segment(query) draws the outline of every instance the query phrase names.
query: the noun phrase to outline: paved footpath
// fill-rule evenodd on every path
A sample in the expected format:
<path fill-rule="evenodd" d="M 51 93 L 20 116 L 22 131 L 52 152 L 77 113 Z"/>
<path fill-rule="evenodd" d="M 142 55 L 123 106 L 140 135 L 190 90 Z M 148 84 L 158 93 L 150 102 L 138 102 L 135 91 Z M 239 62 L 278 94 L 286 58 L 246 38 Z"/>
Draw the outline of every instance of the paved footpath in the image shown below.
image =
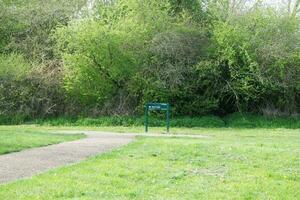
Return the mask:
<path fill-rule="evenodd" d="M 134 140 L 135 136 L 165 137 L 177 137 L 200 138 L 207 138 L 207 136 L 195 135 L 178 135 L 146 134 L 125 134 L 109 133 L 93 131 L 58 131 L 54 133 L 70 134 L 83 133 L 88 137 L 84 139 L 44 147 L 25 150 L 20 152 L 12 153 L 0 156 L 0 184 L 11 182 L 19 179 L 31 177 L 31 176 L 45 172 L 51 169 L 79 162 L 91 156 L 110 151 L 127 144 Z"/>
<path fill-rule="evenodd" d="M 87 136 L 87 138 L 75 141 L 69 142 L 38 148 L 30 149 L 15 153 L 12 153 L 0 156 L 0 184 L 1 184 L 32 176 L 49 170 L 58 167 L 78 162 L 88 157 L 112 150 L 112 149 L 117 148 L 130 142 L 134 139 L 134 135 L 99 134 L 94 133 L 85 133 Z"/>

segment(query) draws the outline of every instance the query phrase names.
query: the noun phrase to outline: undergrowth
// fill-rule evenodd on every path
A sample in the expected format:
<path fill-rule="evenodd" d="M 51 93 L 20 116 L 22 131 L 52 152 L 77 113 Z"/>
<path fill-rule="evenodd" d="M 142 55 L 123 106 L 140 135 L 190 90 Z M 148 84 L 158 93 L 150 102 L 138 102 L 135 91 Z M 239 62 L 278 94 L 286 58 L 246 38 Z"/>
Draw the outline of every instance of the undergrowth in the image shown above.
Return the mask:
<path fill-rule="evenodd" d="M 285 128 L 296 129 L 300 128 L 300 117 L 267 117 L 253 114 L 249 113 L 233 113 L 235 114 L 228 115 L 224 117 L 213 116 L 191 117 L 179 117 L 171 118 L 170 125 L 172 127 L 186 127 L 191 128 L 195 127 L 212 128 L 226 128 L 224 127 L 233 128 Z M 35 124 L 41 125 L 54 126 L 115 126 L 123 126 L 127 127 L 134 126 L 144 126 L 144 117 L 117 116 L 92 118 L 86 117 L 60 117 L 44 119 L 31 120 L 27 120 L 21 117 L 11 119 L 6 117 L 0 117 L 0 124 L 5 125 Z M 149 126 L 155 127 L 159 127 L 166 126 L 166 121 L 164 117 L 150 116 L 149 121 Z"/>

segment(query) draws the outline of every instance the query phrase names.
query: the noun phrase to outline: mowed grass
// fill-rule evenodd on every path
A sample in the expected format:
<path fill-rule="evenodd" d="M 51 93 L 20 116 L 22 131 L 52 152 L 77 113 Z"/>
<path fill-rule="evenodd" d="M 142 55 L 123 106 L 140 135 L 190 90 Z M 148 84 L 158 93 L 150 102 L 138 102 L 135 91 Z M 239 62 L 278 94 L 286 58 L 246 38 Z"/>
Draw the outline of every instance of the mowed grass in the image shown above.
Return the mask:
<path fill-rule="evenodd" d="M 0 186 L 0 199 L 24 199 L 28 200 L 41 199 L 85 199 L 89 200 L 100 199 L 151 199 L 155 200 L 164 199 L 251 199 L 300 199 L 300 130 L 277 129 L 273 130 L 255 129 L 207 129 L 192 130 L 183 129 L 176 129 L 176 133 L 183 133 L 204 134 L 210 137 L 199 139 L 177 138 L 150 138 L 140 137 L 134 142 L 125 147 L 106 154 L 91 158 L 79 164 L 61 168 L 32 178 L 5 185 Z"/>
<path fill-rule="evenodd" d="M 0 127 L 0 155 L 19 151 L 30 148 L 37 147 L 45 146 L 59 143 L 69 141 L 80 139 L 84 137 L 85 136 L 81 134 L 73 135 L 53 134 L 38 130 L 38 129 L 31 130 L 31 129 L 24 130 L 24 129 L 17 127 Z"/>

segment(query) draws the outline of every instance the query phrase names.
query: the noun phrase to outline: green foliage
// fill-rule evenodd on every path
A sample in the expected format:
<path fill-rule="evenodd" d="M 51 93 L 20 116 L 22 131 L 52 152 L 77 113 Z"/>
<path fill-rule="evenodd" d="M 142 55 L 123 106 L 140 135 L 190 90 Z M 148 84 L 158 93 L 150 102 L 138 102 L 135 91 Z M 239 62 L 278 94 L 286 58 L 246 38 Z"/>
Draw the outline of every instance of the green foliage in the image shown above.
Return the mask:
<path fill-rule="evenodd" d="M 19 113 L 18 108 L 25 104 L 26 99 L 28 96 L 27 90 L 23 90 L 25 89 L 21 83 L 24 78 L 30 73 L 30 65 L 24 60 L 22 56 L 15 54 L 10 54 L 12 55 L 4 56 L 0 55 L 0 115 L 2 119 L 1 121 L 10 121 L 9 118 L 14 118 L 13 121 L 16 122 L 22 121 L 22 109 Z"/>
<path fill-rule="evenodd" d="M 1 10 L 0 17 L 0 52 L 7 52 L 5 53 L 17 52 L 22 54 L 29 59 L 40 62 L 45 62 L 47 61 L 53 64 L 55 58 L 53 52 L 53 47 L 55 42 L 51 37 L 52 31 L 59 25 L 66 25 L 69 20 L 80 10 L 85 3 L 85 0 L 55 0 L 41 1 L 35 0 L 23 1 L 19 0 L 15 1 L 10 1 L 4 0 L 0 6 Z"/>
<path fill-rule="evenodd" d="M 63 55 L 65 63 L 65 86 L 66 90 L 71 96 L 71 98 L 77 99 L 86 105 L 89 104 L 102 104 L 116 95 L 116 93 L 123 88 L 137 66 L 135 56 L 131 50 L 131 47 L 127 48 L 129 38 L 127 33 L 123 31 L 111 31 L 109 27 L 99 24 L 92 20 L 83 23 L 70 25 L 67 30 L 63 29 L 57 32 L 57 33 L 62 40 L 61 46 L 66 48 L 61 49 L 64 53 Z"/>
<path fill-rule="evenodd" d="M 299 108 L 299 98 L 298 91 L 300 69 L 295 58 L 299 53 L 299 20 L 296 18 L 288 18 L 284 16 L 277 16 L 273 11 L 263 10 L 256 10 L 237 17 L 232 17 L 230 21 L 222 22 L 216 22 L 213 31 L 213 38 L 215 42 L 213 57 L 218 60 L 221 65 L 223 72 L 224 87 L 220 87 L 220 93 L 223 93 L 223 100 L 220 107 L 225 108 L 228 106 L 228 102 L 232 102 L 231 107 L 235 107 L 235 110 L 246 111 L 260 111 L 271 105 L 279 110 L 283 113 L 297 113 Z M 291 61 L 295 64 L 293 66 L 289 65 Z"/>
<path fill-rule="evenodd" d="M 288 13 L 265 6 L 259 0 L 254 4 L 245 1 L 193 0 L 140 0 L 96 1 L 52 0 L 45 2 L 35 0 L 25 1 L 16 1 L 2 0 L 0 6 L 0 47 L 0 94 L 1 92 L 0 114 L 8 118 L 21 119 L 65 115 L 75 116 L 82 115 L 92 117 L 111 115 L 141 115 L 146 102 L 169 102 L 173 108 L 173 115 L 177 117 L 189 116 L 194 117 L 209 115 L 223 116 L 236 112 L 252 112 L 270 116 L 289 116 L 298 115 L 300 111 L 300 20 L 297 14 L 298 5 Z"/>
<path fill-rule="evenodd" d="M 194 118 L 185 117 L 181 118 L 175 118 L 175 119 L 171 121 L 171 126 L 176 127 L 195 127 L 212 128 L 216 128 L 225 127 L 225 123 L 224 122 L 220 117 L 212 116 L 202 116 L 204 117 Z"/>
<path fill-rule="evenodd" d="M 257 63 L 249 54 L 247 47 L 248 47 L 249 35 L 236 27 L 225 22 L 216 25 L 215 27 L 214 38 L 216 42 L 216 56 L 218 57 L 220 66 L 217 66 L 217 70 L 222 72 L 219 75 L 224 85 L 219 88 L 219 92 L 223 94 L 221 98 L 221 108 L 223 103 L 229 105 L 237 110 L 245 111 L 257 109 L 252 105 L 256 105 L 260 101 L 263 90 L 260 70 Z"/>
<path fill-rule="evenodd" d="M 132 107 L 141 102 L 131 103 L 136 101 L 134 95 L 128 94 L 131 89 L 140 95 L 134 85 L 142 85 L 133 81 L 139 71 L 145 67 L 145 62 L 148 62 L 148 47 L 154 35 L 162 30 L 169 28 L 172 22 L 172 18 L 168 15 L 169 5 L 167 1 L 156 2 L 156 1 L 134 1 L 120 1 L 116 4 L 102 4 L 95 12 L 99 14 L 97 18 L 76 21 L 67 27 L 63 27 L 56 32 L 56 36 L 58 43 L 58 49 L 62 54 L 65 66 L 65 88 L 71 98 L 81 105 L 98 107 L 102 107 L 100 113 L 105 112 L 104 108 L 109 107 L 109 114 L 116 112 L 132 112 Z M 115 111 L 114 107 L 119 109 Z M 151 16 L 156 16 L 155 19 Z"/>
<path fill-rule="evenodd" d="M 62 94 L 61 79 L 61 62 L 59 58 L 54 55 L 54 46 L 55 42 L 51 34 L 58 25 L 65 25 L 69 20 L 75 16 L 85 3 L 85 1 L 77 1 L 69 0 L 65 1 L 57 0 L 42 1 L 34 0 L 24 1 L 18 0 L 14 1 L 8 0 L 2 0 L 0 3 L 1 14 L 0 12 L 0 113 L 1 121 L 7 123 L 21 123 L 26 119 L 53 115 L 57 112 L 63 112 L 65 105 L 65 95 Z M 83 9 L 81 13 L 84 17 Z"/>
<path fill-rule="evenodd" d="M 7 56 L 0 56 L 0 112 L 1 124 L 11 123 L 16 124 L 22 123 L 25 120 L 32 119 L 38 117 L 50 116 L 55 114 L 57 110 L 61 110 L 64 105 L 64 97 L 59 86 L 59 74 L 54 70 L 50 71 L 44 67 L 33 67 L 21 56 L 16 54 L 12 54 Z"/>
<path fill-rule="evenodd" d="M 197 81 L 194 82 L 196 75 L 195 71 L 193 67 L 205 54 L 205 47 L 207 44 L 206 38 L 203 34 L 192 29 L 182 29 L 176 30 L 175 30 L 162 33 L 155 35 L 151 42 L 150 48 L 150 57 L 149 66 L 145 68 L 137 78 L 136 82 L 140 83 L 140 88 L 135 87 L 140 90 L 142 98 L 142 104 L 153 101 L 162 102 L 170 102 L 174 109 L 174 113 L 178 115 L 197 115 L 210 113 L 209 104 L 211 102 L 205 102 L 203 96 L 195 93 L 195 91 L 199 86 Z"/>
<path fill-rule="evenodd" d="M 227 127 L 238 128 L 286 128 L 299 129 L 300 127 L 300 121 L 299 117 L 267 117 L 259 116 L 254 114 L 246 113 L 235 113 L 225 117 L 224 120 L 226 123 Z"/>
<path fill-rule="evenodd" d="M 28 121 L 28 116 L 21 114 L 17 113 L 17 115 L 14 110 L 13 112 L 9 113 L 11 115 L 7 115 L 3 113 L 0 116 L 0 125 L 20 125 L 26 123 L 27 119 Z M 2 108 L 3 111 L 1 112 L 7 112 L 7 110 Z"/>
<path fill-rule="evenodd" d="M 0 79 L 3 81 L 9 79 L 15 80 L 19 80 L 25 77 L 30 71 L 30 66 L 22 56 L 17 54 L 12 54 L 8 55 L 0 55 Z"/>
<path fill-rule="evenodd" d="M 239 113 L 235 113 L 222 118 L 216 116 L 190 117 L 177 117 L 171 119 L 171 127 L 187 127 L 191 128 L 195 127 L 210 128 L 220 128 L 224 127 L 233 128 L 286 128 L 295 129 L 300 128 L 300 123 L 299 117 L 263 117 L 258 115 L 245 113 L 243 114 Z M 144 117 L 135 117 L 117 116 L 115 117 L 100 117 L 96 118 L 74 117 L 63 117 L 48 119 L 44 119 L 36 120 L 30 123 L 35 123 L 40 125 L 61 126 L 78 126 L 99 127 L 118 126 L 129 127 L 144 126 Z M 165 118 L 153 115 L 151 115 L 149 121 L 149 125 L 153 127 L 165 127 L 166 123 Z"/>
<path fill-rule="evenodd" d="M 67 117 L 42 120 L 41 119 L 34 122 L 41 125 L 62 126 L 102 126 L 123 126 L 127 127 L 132 126 L 144 126 L 144 118 L 138 117 L 123 117 L 119 116 L 117 117 L 111 117 L 89 118 L 65 118 Z M 182 118 L 176 118 L 171 120 L 171 126 L 174 127 L 212 127 L 210 128 L 224 127 L 225 125 L 224 121 L 221 118 L 213 116 L 206 116 L 199 118 L 190 118 L 186 117 Z M 159 127 L 163 127 L 167 125 L 165 119 L 156 117 L 150 117 L 149 122 L 150 120 L 150 126 Z"/>

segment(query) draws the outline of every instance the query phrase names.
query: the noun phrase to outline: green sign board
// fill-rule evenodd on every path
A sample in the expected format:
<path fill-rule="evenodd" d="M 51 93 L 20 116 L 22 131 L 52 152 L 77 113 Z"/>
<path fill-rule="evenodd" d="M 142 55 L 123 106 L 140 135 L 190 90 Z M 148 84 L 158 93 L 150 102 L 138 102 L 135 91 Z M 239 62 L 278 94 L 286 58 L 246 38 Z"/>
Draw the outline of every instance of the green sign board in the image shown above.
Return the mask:
<path fill-rule="evenodd" d="M 168 103 L 148 103 L 145 107 L 145 131 L 148 132 L 149 124 L 149 111 L 153 111 L 155 110 L 162 111 L 166 111 L 166 120 L 167 132 L 169 132 L 170 124 L 170 104 Z"/>

